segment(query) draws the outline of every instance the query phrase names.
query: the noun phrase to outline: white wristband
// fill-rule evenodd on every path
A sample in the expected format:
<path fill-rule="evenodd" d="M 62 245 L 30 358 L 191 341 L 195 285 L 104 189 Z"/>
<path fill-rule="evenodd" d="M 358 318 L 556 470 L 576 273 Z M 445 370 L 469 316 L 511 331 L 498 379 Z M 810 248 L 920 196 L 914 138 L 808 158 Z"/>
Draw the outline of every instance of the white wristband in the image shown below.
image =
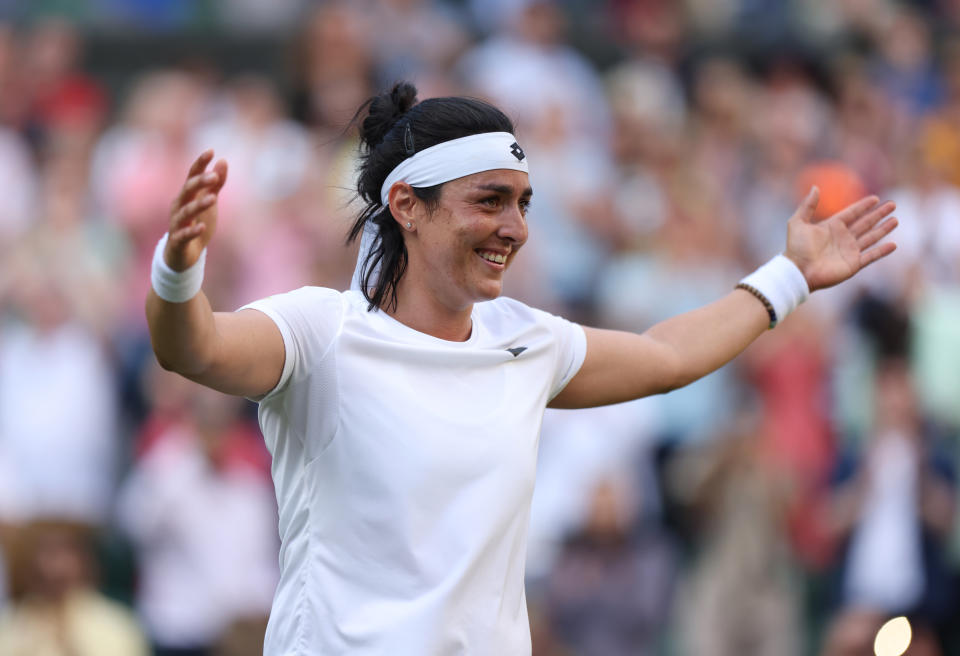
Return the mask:
<path fill-rule="evenodd" d="M 771 317 L 771 328 L 785 319 L 787 315 L 795 309 L 808 298 L 810 291 L 805 278 L 797 266 L 789 258 L 779 254 L 740 281 L 750 291 L 755 291 L 768 301 L 773 310 L 775 316 Z"/>
<path fill-rule="evenodd" d="M 163 256 L 169 233 L 165 233 L 159 241 L 154 252 L 151 270 L 151 283 L 155 292 L 161 299 L 173 303 L 182 303 L 191 299 L 200 291 L 203 281 L 205 261 L 207 252 L 205 247 L 196 263 L 185 270 L 179 272 L 172 269 L 165 261 Z"/>

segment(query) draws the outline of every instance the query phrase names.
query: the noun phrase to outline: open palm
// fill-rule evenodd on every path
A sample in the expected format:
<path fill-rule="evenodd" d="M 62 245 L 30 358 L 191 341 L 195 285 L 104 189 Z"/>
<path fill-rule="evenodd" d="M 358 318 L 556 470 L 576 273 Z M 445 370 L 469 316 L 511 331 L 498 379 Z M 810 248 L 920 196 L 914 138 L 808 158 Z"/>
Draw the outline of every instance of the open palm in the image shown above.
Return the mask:
<path fill-rule="evenodd" d="M 811 291 L 835 285 L 849 278 L 868 265 L 892 253 L 897 246 L 890 242 L 877 244 L 897 226 L 897 219 L 889 216 L 896 207 L 892 202 L 880 203 L 876 196 L 865 197 L 826 219 L 818 221 L 813 216 L 819 197 L 819 191 L 814 187 L 788 222 L 787 248 L 785 253 L 801 270 Z"/>

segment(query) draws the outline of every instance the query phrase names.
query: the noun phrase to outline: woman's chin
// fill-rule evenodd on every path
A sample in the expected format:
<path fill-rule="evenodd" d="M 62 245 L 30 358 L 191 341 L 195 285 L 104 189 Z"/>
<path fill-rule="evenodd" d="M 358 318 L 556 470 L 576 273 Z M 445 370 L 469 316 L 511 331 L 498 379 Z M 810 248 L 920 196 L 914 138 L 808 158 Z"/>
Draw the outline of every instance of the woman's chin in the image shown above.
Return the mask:
<path fill-rule="evenodd" d="M 479 302 L 493 300 L 499 297 L 502 293 L 502 281 L 486 281 L 483 285 L 478 286 L 475 296 L 476 301 Z"/>

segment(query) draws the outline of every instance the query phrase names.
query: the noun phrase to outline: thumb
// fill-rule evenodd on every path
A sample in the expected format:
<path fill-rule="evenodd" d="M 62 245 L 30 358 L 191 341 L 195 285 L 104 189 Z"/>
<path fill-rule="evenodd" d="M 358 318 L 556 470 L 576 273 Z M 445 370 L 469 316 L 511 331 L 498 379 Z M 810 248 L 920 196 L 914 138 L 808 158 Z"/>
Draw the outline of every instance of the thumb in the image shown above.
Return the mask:
<path fill-rule="evenodd" d="M 820 191 L 818 187 L 814 185 L 803 199 L 800 204 L 795 215 L 802 221 L 808 223 L 812 222 L 814 218 L 817 205 L 819 201 Z"/>

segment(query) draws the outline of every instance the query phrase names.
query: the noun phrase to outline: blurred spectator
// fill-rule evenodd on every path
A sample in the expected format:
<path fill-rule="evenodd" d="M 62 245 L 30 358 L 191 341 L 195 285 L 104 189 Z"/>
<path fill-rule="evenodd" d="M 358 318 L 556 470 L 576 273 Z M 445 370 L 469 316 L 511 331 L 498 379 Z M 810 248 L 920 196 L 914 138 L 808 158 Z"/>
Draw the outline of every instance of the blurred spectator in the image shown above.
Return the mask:
<path fill-rule="evenodd" d="M 378 36 L 371 41 L 378 61 L 379 86 L 387 87 L 398 79 L 417 79 L 417 86 L 425 96 L 450 95 L 449 93 L 431 93 L 443 71 L 449 68 L 468 45 L 468 36 L 452 5 L 435 0 L 367 0 L 365 10 L 369 25 L 369 33 Z"/>
<path fill-rule="evenodd" d="M 925 411 L 933 418 L 954 430 L 960 430 L 960 405 L 957 401 L 960 384 L 960 294 L 955 280 L 950 283 L 928 288 L 911 307 L 916 329 L 912 349 L 917 378 L 916 385 L 920 391 L 921 403 Z"/>
<path fill-rule="evenodd" d="M 193 388 L 177 418 L 167 407 L 167 422 L 146 436 L 141 453 L 123 487 L 119 503 L 119 523 L 137 547 L 141 575 L 137 591 L 137 606 L 158 655 L 208 656 L 221 636 L 237 621 L 267 616 L 279 574 L 276 505 L 265 469 L 266 455 L 262 442 L 240 415 L 243 399 L 225 396 L 206 388 Z M 175 376 L 153 367 L 153 383 L 160 398 L 178 398 L 159 389 L 169 384 L 182 388 Z"/>
<path fill-rule="evenodd" d="M 744 190 L 747 183 L 747 165 L 749 161 L 749 129 L 752 119 L 751 102 L 756 93 L 755 85 L 750 79 L 743 65 L 731 57 L 716 56 L 701 61 L 695 69 L 692 84 L 692 96 L 695 112 L 689 127 L 695 133 L 689 144 L 693 164 L 709 179 L 715 180 L 720 194 L 726 196 Z M 729 229 L 736 230 L 732 224 Z"/>
<path fill-rule="evenodd" d="M 25 99 L 19 87 L 22 81 L 18 73 L 19 59 L 18 41 L 20 36 L 11 23 L 6 22 L 6 16 L 2 11 L 2 4 L 0 4 L 0 126 L 19 128 L 24 112 Z"/>
<path fill-rule="evenodd" d="M 615 162 L 617 179 L 610 181 L 614 217 L 618 220 L 620 231 L 609 238 L 619 252 L 646 246 L 666 220 L 668 212 L 669 177 L 687 117 L 687 107 L 679 79 L 670 68 L 645 60 L 631 60 L 610 72 L 606 79 L 613 115 L 614 138 L 610 144 Z"/>
<path fill-rule="evenodd" d="M 217 157 L 229 161 L 228 184 L 223 193 L 223 230 L 218 236 L 216 266 L 222 268 L 222 276 L 230 281 L 222 300 L 227 307 L 238 307 L 246 302 L 298 287 L 310 281 L 313 252 L 311 235 L 296 224 L 295 198 L 304 185 L 312 157 L 313 142 L 303 126 L 283 117 L 281 99 L 270 81 L 259 77 L 247 76 L 234 80 L 230 85 L 220 112 L 198 127 L 195 142 L 215 151 Z"/>
<path fill-rule="evenodd" d="M 38 185 L 33 157 L 28 146 L 16 132 L 6 129 L 0 123 L 0 178 L 5 181 L 4 192 L 0 198 L 0 253 L 5 252 L 16 238 L 30 226 L 34 218 L 34 209 L 37 202 Z"/>
<path fill-rule="evenodd" d="M 661 532 L 648 526 L 639 531 L 635 527 L 630 491 L 624 485 L 608 479 L 596 485 L 589 497 L 589 511 L 582 529 L 569 537 L 547 582 L 546 603 L 557 637 L 575 653 L 611 656 L 643 656 L 657 654 L 664 627 L 671 611 L 671 597 L 676 566 L 674 551 Z"/>
<path fill-rule="evenodd" d="M 109 220 L 126 232 L 130 245 L 130 262 L 121 297 L 123 301 L 123 320 L 126 325 L 145 325 L 142 315 L 143 295 L 149 284 L 149 264 L 157 239 L 169 222 L 169 209 L 172 197 L 180 187 L 189 164 L 202 149 L 194 140 L 194 131 L 209 101 L 199 80 L 185 73 L 170 71 L 162 71 L 139 76 L 127 100 L 122 121 L 110 127 L 99 140 L 92 155 L 90 183 L 96 206 L 104 212 Z M 222 212 L 229 216 L 229 206 Z"/>
<path fill-rule="evenodd" d="M 373 68 L 372 36 L 357 3 L 335 0 L 319 6 L 304 20 L 297 44 L 295 77 L 291 111 L 294 118 L 318 130 L 323 137 L 341 132 L 362 102 L 372 95 L 375 72 Z"/>
<path fill-rule="evenodd" d="M 900 153 L 902 171 L 899 176 L 900 184 L 887 191 L 889 198 L 897 203 L 897 214 L 902 225 L 898 229 L 898 258 L 892 267 L 870 272 L 871 276 L 866 280 L 875 294 L 894 300 L 910 300 L 922 293 L 925 285 L 939 286 L 960 280 L 960 222 L 956 221 L 960 213 L 960 189 L 946 182 L 941 172 L 932 166 L 926 152 L 918 146 L 910 146 Z"/>
<path fill-rule="evenodd" d="M 682 457 L 672 469 L 670 486 L 690 511 L 698 540 L 697 558 L 687 573 L 678 598 L 679 635 L 684 653 L 700 656 L 789 656 L 803 653 L 799 593 L 795 577 L 797 571 L 785 538 L 785 513 L 791 491 L 788 482 L 780 479 L 768 464 L 759 443 L 762 436 L 753 418 L 742 416 L 730 435 L 721 436 L 718 442 Z"/>
<path fill-rule="evenodd" d="M 528 134 L 563 109 L 564 135 L 590 142 L 606 142 L 610 130 L 609 115 L 599 77 L 587 60 L 567 43 L 566 36 L 568 27 L 565 15 L 555 0 L 523 0 L 513 4 L 506 13 L 497 33 L 466 54 L 459 65 L 462 76 L 469 86 L 516 118 L 520 134 Z"/>
<path fill-rule="evenodd" d="M 944 47 L 944 74 L 945 96 L 944 101 L 935 113 L 929 115 L 923 123 L 920 139 L 926 164 L 934 170 L 945 183 L 955 187 L 960 186 L 960 40 L 953 40 Z"/>
<path fill-rule="evenodd" d="M 915 9 L 903 4 L 898 4 L 897 8 L 882 33 L 877 35 L 877 49 L 880 56 L 875 62 L 874 75 L 897 111 L 912 116 L 918 116 L 935 108 L 942 99 L 943 92 L 942 83 L 935 68 L 932 30 L 925 18 Z"/>
<path fill-rule="evenodd" d="M 769 474 L 790 491 L 789 498 L 783 501 L 785 535 L 802 563 L 815 571 L 824 566 L 830 555 L 830 544 L 815 520 L 822 482 L 828 475 L 834 461 L 836 451 L 829 398 L 829 361 L 822 326 L 830 319 L 812 307 L 806 307 L 795 313 L 774 332 L 762 338 L 744 354 L 744 364 L 763 406 L 759 429 L 761 437 L 753 445 Z"/>
<path fill-rule="evenodd" d="M 669 187 L 664 222 L 651 238 L 653 248 L 643 251 L 626 252 L 608 260 L 596 288 L 598 313 L 603 325 L 622 330 L 641 331 L 657 322 L 679 313 L 689 311 L 718 297 L 730 289 L 727 281 L 736 279 L 738 267 L 722 249 L 726 239 L 716 218 L 714 199 L 701 188 L 684 182 L 695 182 L 687 178 L 682 178 Z M 729 365 L 681 390 L 677 390 L 659 399 L 659 428 L 663 438 L 688 444 L 712 439 L 718 426 L 728 421 L 736 404 L 738 389 L 733 380 L 734 365 Z"/>
<path fill-rule="evenodd" d="M 830 525 L 844 547 L 837 582 L 840 606 L 827 637 L 825 655 L 859 654 L 869 649 L 878 628 L 889 616 L 908 615 L 912 621 L 915 639 L 910 654 L 939 654 L 931 629 L 955 617 L 956 602 L 946 559 L 948 543 L 955 517 L 955 475 L 952 462 L 941 453 L 933 429 L 922 416 L 906 360 L 895 356 L 879 361 L 875 380 L 874 423 L 860 453 L 840 460 L 834 477 L 836 482 Z"/>
<path fill-rule="evenodd" d="M 81 130 L 91 134 L 99 128 L 107 112 L 108 99 L 102 87 L 80 67 L 82 38 L 77 28 L 63 19 L 45 18 L 33 27 L 24 47 L 21 92 L 26 95 L 28 115 L 23 129 L 35 144 L 42 145 L 51 137 L 50 132 L 59 129 Z"/>
<path fill-rule="evenodd" d="M 527 554 L 527 580 L 540 581 L 548 574 L 566 538 L 585 524 L 589 515 L 591 494 L 595 487 L 610 477 L 610 472 L 636 464 L 636 484 L 640 498 L 632 518 L 638 521 L 650 521 L 658 516 L 660 508 L 659 492 L 649 455 L 653 448 L 652 441 L 657 434 L 657 402 L 652 399 L 591 409 L 581 412 L 548 409 L 544 415 L 537 465 L 537 484 L 533 495 Z"/>
<path fill-rule="evenodd" d="M 6 322 L 0 323 L 0 457 L 6 460 L 13 482 L 7 491 L 15 496 L 1 504 L 18 520 L 42 516 L 71 517 L 99 525 L 108 515 L 115 481 L 118 450 L 117 413 L 113 372 L 98 336 L 80 320 L 76 306 L 85 300 L 74 292 L 70 272 L 44 267 L 42 251 L 24 248 L 15 260 L 4 263 L 13 270 Z"/>
<path fill-rule="evenodd" d="M 895 113 L 879 87 L 869 74 L 867 60 L 860 55 L 844 54 L 831 63 L 831 88 L 837 99 L 836 118 L 831 127 L 829 155 L 837 158 L 837 165 L 848 165 L 859 178 L 866 189 L 875 192 L 880 191 L 888 187 L 895 178 L 899 140 L 906 136 L 899 133 L 903 126 L 897 126 L 894 121 Z"/>
<path fill-rule="evenodd" d="M 89 527 L 61 520 L 47 520 L 29 523 L 17 532 L 12 561 L 15 596 L 15 602 L 0 615 L 0 654 L 7 656 L 145 656 L 149 653 L 145 639 L 132 614 L 120 605 L 105 598 L 92 587 L 95 576 Z"/>
<path fill-rule="evenodd" d="M 823 140 L 828 134 L 831 108 L 804 70 L 794 65 L 784 64 L 771 72 L 755 97 L 753 137 L 756 141 L 757 153 L 751 162 L 752 169 L 749 173 L 752 182 L 741 201 L 744 214 L 742 237 L 751 265 L 760 263 L 781 250 L 786 238 L 786 221 L 794 211 L 802 194 L 797 194 L 796 183 L 806 164 L 818 155 Z"/>
<path fill-rule="evenodd" d="M 610 0 L 610 30 L 627 50 L 628 56 L 635 58 L 650 57 L 672 68 L 677 68 L 684 53 L 685 38 L 688 28 L 687 6 L 689 2 L 675 2 L 671 0 Z"/>
<path fill-rule="evenodd" d="M 256 0 L 214 0 L 218 20 L 229 30 L 247 34 L 280 33 L 295 28 L 297 22 L 303 15 L 308 4 L 307 0 L 276 0 L 266 3 Z"/>

